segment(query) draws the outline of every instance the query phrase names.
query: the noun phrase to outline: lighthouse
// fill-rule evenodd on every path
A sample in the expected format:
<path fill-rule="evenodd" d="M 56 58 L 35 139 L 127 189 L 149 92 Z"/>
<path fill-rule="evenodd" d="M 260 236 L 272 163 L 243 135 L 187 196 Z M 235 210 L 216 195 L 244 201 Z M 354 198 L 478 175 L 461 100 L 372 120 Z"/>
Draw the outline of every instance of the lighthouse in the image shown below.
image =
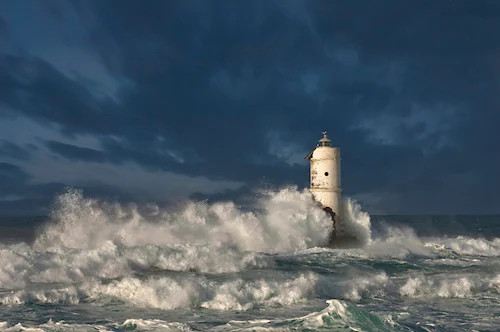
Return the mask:
<path fill-rule="evenodd" d="M 310 160 L 310 191 L 317 202 L 321 205 L 323 209 L 331 215 L 334 225 L 333 237 L 338 237 L 343 235 L 343 230 L 342 223 L 343 217 L 342 213 L 341 188 L 340 149 L 332 147 L 331 141 L 327 136 L 326 130 L 321 138 L 318 142 L 316 146 L 304 159 Z"/>

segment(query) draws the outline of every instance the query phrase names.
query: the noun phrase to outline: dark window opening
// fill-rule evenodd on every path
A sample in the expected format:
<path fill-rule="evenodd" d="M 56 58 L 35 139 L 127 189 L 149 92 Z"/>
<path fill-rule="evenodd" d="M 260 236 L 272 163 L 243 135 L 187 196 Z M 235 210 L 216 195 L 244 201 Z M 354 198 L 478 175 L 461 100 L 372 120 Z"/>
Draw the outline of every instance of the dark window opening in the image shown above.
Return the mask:
<path fill-rule="evenodd" d="M 331 142 L 320 142 L 316 144 L 318 145 L 316 146 L 331 146 Z"/>
<path fill-rule="evenodd" d="M 325 172 L 324 175 L 327 176 L 330 174 L 327 172 Z"/>

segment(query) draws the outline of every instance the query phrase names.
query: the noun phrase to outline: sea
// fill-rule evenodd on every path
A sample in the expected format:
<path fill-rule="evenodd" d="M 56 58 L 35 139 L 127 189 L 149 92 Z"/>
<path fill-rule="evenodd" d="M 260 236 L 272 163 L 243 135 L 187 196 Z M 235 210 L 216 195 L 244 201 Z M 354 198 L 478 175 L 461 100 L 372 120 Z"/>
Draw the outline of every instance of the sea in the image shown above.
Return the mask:
<path fill-rule="evenodd" d="M 156 205 L 125 204 L 88 197 L 81 191 L 71 189 L 55 198 L 50 215 L 42 217 L 0 217 L 0 331 L 428 331 L 500 331 L 500 216 L 371 216 L 354 200 L 345 198 L 343 208 L 346 230 L 360 239 L 359 248 L 329 249 L 322 246 L 327 240 L 332 221 L 314 202 L 309 192 L 294 186 L 256 195 L 254 208 L 243 208 L 232 202 L 184 202 L 165 207 Z"/>

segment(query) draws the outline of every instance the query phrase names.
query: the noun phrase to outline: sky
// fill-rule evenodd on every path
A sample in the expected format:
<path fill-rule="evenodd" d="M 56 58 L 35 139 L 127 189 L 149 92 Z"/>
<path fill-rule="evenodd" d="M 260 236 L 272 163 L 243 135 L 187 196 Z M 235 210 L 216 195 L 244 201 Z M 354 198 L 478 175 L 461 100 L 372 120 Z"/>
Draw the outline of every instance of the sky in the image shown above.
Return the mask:
<path fill-rule="evenodd" d="M 326 130 L 334 146 L 341 148 L 343 195 L 358 200 L 363 210 L 380 214 L 473 214 L 500 213 L 500 37 L 500 2 L 496 0 L 378 1 L 298 1 L 122 0 L 20 0 L 0 2 L 0 214 L 47 214 L 55 196 L 72 187 L 82 189 L 85 196 L 144 203 L 194 199 L 245 201 L 258 189 L 297 185 L 300 189 L 309 185 L 309 162 L 303 159 Z"/>

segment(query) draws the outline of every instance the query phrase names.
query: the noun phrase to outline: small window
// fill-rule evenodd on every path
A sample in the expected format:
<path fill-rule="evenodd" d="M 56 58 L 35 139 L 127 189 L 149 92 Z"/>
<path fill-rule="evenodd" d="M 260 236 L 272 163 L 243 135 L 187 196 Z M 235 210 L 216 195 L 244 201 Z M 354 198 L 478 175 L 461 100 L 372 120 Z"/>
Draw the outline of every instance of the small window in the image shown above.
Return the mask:
<path fill-rule="evenodd" d="M 327 172 L 325 172 L 324 175 L 327 176 L 330 174 Z"/>

